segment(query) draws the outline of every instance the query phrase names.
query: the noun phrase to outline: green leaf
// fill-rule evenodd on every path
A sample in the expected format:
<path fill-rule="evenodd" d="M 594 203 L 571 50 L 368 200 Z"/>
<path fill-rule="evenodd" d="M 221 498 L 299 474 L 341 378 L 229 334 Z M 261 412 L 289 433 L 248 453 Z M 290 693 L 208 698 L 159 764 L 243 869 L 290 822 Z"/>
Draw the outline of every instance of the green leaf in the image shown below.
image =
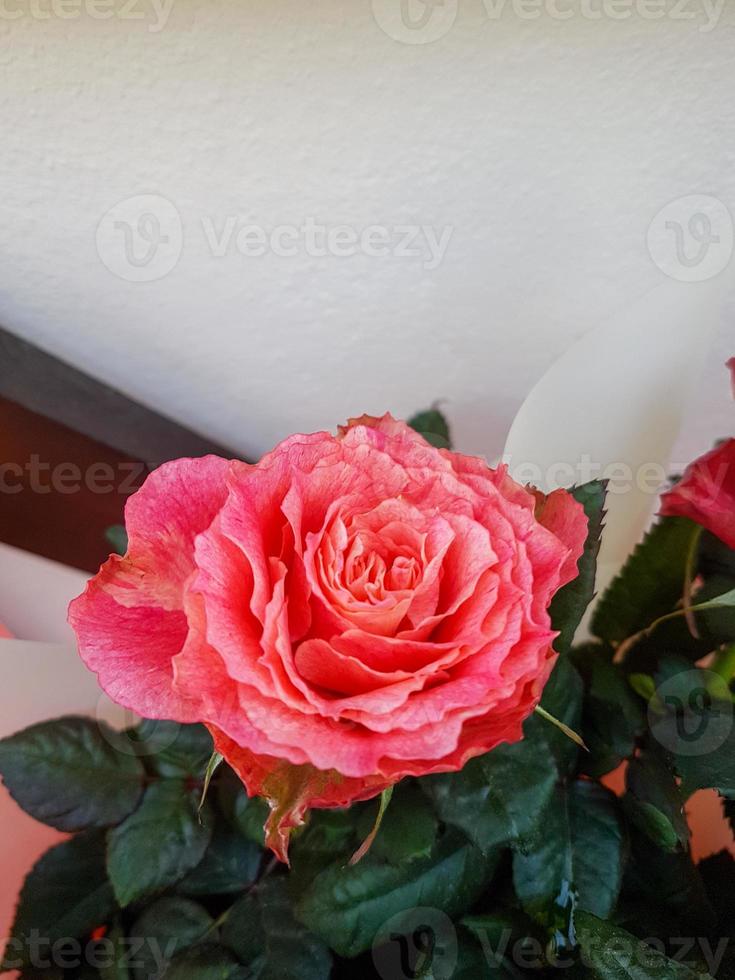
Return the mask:
<path fill-rule="evenodd" d="M 623 833 L 616 796 L 598 784 L 586 781 L 577 781 L 567 788 L 559 786 L 542 816 L 544 833 L 531 849 L 513 854 L 513 877 L 516 892 L 525 910 L 545 923 L 551 923 L 553 907 L 561 894 L 571 888 L 577 893 L 577 907 L 593 912 L 602 918 L 609 916 L 615 906 L 622 881 L 623 855 Z"/>
<path fill-rule="evenodd" d="M 735 608 L 735 588 L 731 590 L 700 602 L 699 601 L 692 606 L 692 611 L 704 611 L 716 609 L 728 609 Z"/>
<path fill-rule="evenodd" d="M 461 921 L 461 925 L 475 937 L 482 949 L 486 967 L 490 971 L 489 976 L 521 978 L 528 975 L 519 968 L 520 963 L 532 970 L 543 965 L 543 950 L 546 943 L 546 938 L 540 927 L 520 910 L 513 908 L 466 916 Z M 481 970 L 476 976 L 485 977 Z M 469 975 L 466 980 L 474 980 Z"/>
<path fill-rule="evenodd" d="M 726 737 L 718 744 L 702 754 L 690 754 L 680 751 L 674 755 L 674 765 L 682 780 L 681 788 L 686 798 L 700 788 L 712 788 L 729 797 L 735 797 L 735 730 L 731 727 Z M 711 729 L 720 729 L 727 716 L 726 711 L 718 711 L 716 706 L 708 713 L 711 720 L 707 722 Z M 709 737 L 714 738 L 714 730 Z"/>
<path fill-rule="evenodd" d="M 543 692 L 540 706 L 575 732 L 581 732 L 583 695 L 584 691 L 581 677 L 566 655 L 560 655 Z M 538 751 L 543 754 L 550 752 L 557 764 L 561 773 L 571 771 L 575 766 L 579 753 L 577 746 L 562 732 L 553 727 L 543 719 L 533 715 L 524 724 L 524 738 L 530 742 L 538 745 Z"/>
<path fill-rule="evenodd" d="M 699 788 L 715 788 L 728 797 L 735 795 L 735 720 L 733 716 L 733 702 L 728 687 L 720 676 L 710 671 L 691 667 L 685 662 L 670 658 L 662 661 L 660 672 L 656 676 L 657 692 L 649 705 L 649 723 L 652 737 L 670 753 L 674 767 L 682 779 L 681 790 L 685 798 Z"/>
<path fill-rule="evenodd" d="M 452 974 L 451 980 L 522 980 L 527 974 L 523 973 L 513 964 L 511 959 L 506 957 L 497 962 L 488 962 L 486 950 L 461 930 L 458 935 L 459 944 L 456 968 Z M 427 980 L 446 980 L 447 975 L 443 968 L 443 963 L 439 960 L 436 971 L 431 967 L 428 973 L 424 974 Z"/>
<path fill-rule="evenodd" d="M 256 890 L 249 890 L 226 911 L 221 931 L 221 940 L 224 946 L 233 951 L 242 963 L 249 964 L 262 954 L 264 945 L 260 906 Z"/>
<path fill-rule="evenodd" d="M 663 628 L 678 624 L 681 630 L 681 621 L 686 621 L 688 630 L 690 622 L 696 625 L 697 633 L 703 627 L 702 618 L 705 614 L 711 616 L 715 613 L 735 610 L 735 588 L 723 593 L 718 588 L 714 595 L 708 596 L 703 588 L 698 594 L 696 603 L 676 609 L 658 617 L 645 628 L 629 637 L 617 650 L 618 659 L 625 661 L 629 656 L 629 651 L 641 645 L 642 641 L 649 640 L 654 636 L 661 649 L 678 649 L 679 645 L 676 640 L 656 635 Z M 703 643 L 700 638 L 694 641 L 695 659 L 711 652 L 713 646 L 720 645 L 715 641 Z M 734 619 L 725 633 L 725 638 L 728 642 L 733 637 Z M 692 642 L 688 639 L 683 645 L 683 652 L 691 651 Z M 696 629 L 693 624 L 690 629 Z"/>
<path fill-rule="evenodd" d="M 636 824 L 629 824 L 630 857 L 626 865 L 623 891 L 627 905 L 632 902 L 664 915 L 669 931 L 662 935 L 708 935 L 714 926 L 715 918 L 698 867 L 694 864 L 689 850 L 664 851 L 652 845 L 650 838 L 641 831 Z M 636 924 L 631 923 L 630 928 L 637 932 Z"/>
<path fill-rule="evenodd" d="M 134 957 L 136 964 L 135 972 L 136 980 L 146 980 L 160 976 L 175 955 L 202 941 L 213 929 L 214 921 L 208 912 L 200 905 L 182 897 L 166 897 L 158 900 L 146 908 L 131 927 L 130 935 L 139 946 Z"/>
<path fill-rule="evenodd" d="M 450 431 L 448 423 L 442 412 L 435 407 L 426 411 L 418 413 L 408 420 L 408 425 L 420 434 L 434 447 L 448 449 L 452 448 Z"/>
<path fill-rule="evenodd" d="M 455 832 L 446 834 L 428 858 L 415 860 L 398 868 L 370 854 L 356 866 L 346 867 L 340 862 L 325 869 L 310 883 L 296 906 L 297 917 L 342 956 L 352 957 L 369 948 L 382 925 L 391 917 L 421 905 L 441 910 L 451 917 L 466 911 L 480 895 L 491 877 L 497 862 L 497 854 L 484 855 Z"/>
<path fill-rule="evenodd" d="M 610 643 L 617 644 L 647 627 L 652 621 L 674 609 L 683 594 L 687 558 L 692 538 L 698 531 L 698 526 L 688 519 L 667 517 L 660 520 L 648 533 L 629 558 L 621 571 L 602 596 L 592 619 L 591 630 L 593 634 Z"/>
<path fill-rule="evenodd" d="M 329 980 L 333 960 L 328 949 L 321 940 L 307 931 L 294 917 L 288 897 L 286 879 L 282 877 L 266 879 L 230 909 L 222 931 L 222 942 L 234 951 L 242 961 L 250 966 L 252 980 L 280 980 L 287 977 L 294 977 L 300 980 Z"/>
<path fill-rule="evenodd" d="M 584 704 L 581 732 L 589 751 L 581 757 L 581 766 L 584 772 L 595 777 L 599 777 L 617 767 L 624 758 L 628 758 L 634 751 L 636 740 L 645 730 L 644 706 L 632 690 L 623 672 L 607 658 L 602 650 L 592 647 L 582 647 L 575 651 L 575 660 L 584 680 L 587 694 Z"/>
<path fill-rule="evenodd" d="M 262 847 L 264 842 L 264 826 L 269 814 L 268 804 L 259 797 L 248 797 L 241 781 L 230 767 L 224 767 L 218 776 L 217 801 L 221 811 L 232 827 L 245 837 Z"/>
<path fill-rule="evenodd" d="M 623 800 L 626 812 L 641 830 L 658 846 L 665 850 L 674 850 L 678 847 L 688 847 L 689 831 L 684 812 L 684 801 L 673 774 L 660 754 L 647 748 L 629 762 L 626 777 L 627 792 Z"/>
<path fill-rule="evenodd" d="M 213 741 L 208 731 L 203 725 L 183 725 L 173 722 L 158 722 L 155 731 L 156 742 L 161 746 L 157 751 L 149 756 L 149 763 L 153 771 L 160 776 L 178 778 L 194 778 L 205 779 L 208 765 L 213 755 Z"/>
<path fill-rule="evenodd" d="M 116 908 L 113 890 L 105 872 L 104 837 L 98 830 L 71 838 L 47 851 L 31 870 L 24 883 L 2 968 L 11 970 L 30 963 L 33 950 L 32 938 L 41 936 L 40 956 L 47 958 L 54 942 L 63 939 L 84 937 L 112 916 Z"/>
<path fill-rule="evenodd" d="M 128 537 L 124 525 L 118 524 L 108 526 L 105 530 L 105 539 L 111 547 L 114 553 L 124 556 L 128 548 Z"/>
<path fill-rule="evenodd" d="M 112 825 L 123 819 L 135 809 L 143 790 L 144 771 L 137 758 L 113 748 L 115 735 L 108 726 L 88 718 L 72 716 L 35 725 L 0 741 L 0 773 L 10 794 L 23 809 L 37 820 L 64 832 Z"/>
<path fill-rule="evenodd" d="M 538 831 L 544 808 L 552 793 L 558 776 L 556 765 L 545 741 L 525 739 L 512 745 L 501 745 L 484 755 L 471 760 L 460 772 L 424 777 L 422 787 L 432 798 L 436 810 L 442 820 L 461 829 L 471 841 L 486 853 L 503 844 L 531 837 Z M 551 728 L 547 723 L 537 719 L 539 723 Z"/>
<path fill-rule="evenodd" d="M 578 942 L 585 961 L 586 976 L 595 980 L 711 980 L 710 976 L 691 969 L 686 965 L 672 960 L 628 932 L 585 912 L 579 912 L 576 918 Z"/>
<path fill-rule="evenodd" d="M 255 881 L 260 866 L 263 850 L 228 826 L 224 821 L 220 820 L 215 827 L 211 841 L 201 862 L 180 881 L 176 888 L 179 893 L 190 895 L 215 895 L 239 892 L 243 890 Z"/>
<path fill-rule="evenodd" d="M 122 907 L 174 884 L 202 860 L 212 835 L 212 820 L 208 807 L 204 810 L 201 824 L 198 815 L 198 793 L 183 780 L 167 779 L 149 786 L 138 809 L 120 825 L 109 833 L 107 868 L 118 900 Z"/>
<path fill-rule="evenodd" d="M 385 816 L 372 849 L 376 856 L 396 865 L 429 855 L 436 841 L 438 830 L 438 819 L 429 800 L 416 782 L 406 781 L 397 785 L 390 808 Z M 362 839 L 370 828 L 370 812 L 367 808 L 362 811 L 357 822 L 358 837 Z"/>
<path fill-rule="evenodd" d="M 247 970 L 227 950 L 215 945 L 200 945 L 191 948 L 174 957 L 163 976 L 167 980 L 250 980 Z"/>
<path fill-rule="evenodd" d="M 357 824 L 364 813 L 370 814 L 370 807 L 366 804 L 358 804 L 348 808 L 314 810 L 309 814 L 307 823 L 303 830 L 295 835 L 289 852 L 292 870 L 291 881 L 292 891 L 304 890 L 311 880 L 328 865 L 337 861 L 345 866 L 361 837 L 357 834 Z M 383 852 L 379 848 L 378 855 Z"/>
<path fill-rule="evenodd" d="M 583 554 L 578 563 L 578 576 L 564 587 L 555 595 L 549 608 L 552 628 L 561 632 L 554 643 L 554 649 L 563 654 L 571 648 L 575 633 L 586 609 L 594 595 L 596 569 L 603 523 L 605 513 L 604 509 L 606 485 L 603 481 L 593 481 L 573 488 L 569 492 L 583 507 L 588 520 L 588 532 Z"/>
<path fill-rule="evenodd" d="M 642 698 L 648 702 L 654 696 L 656 688 L 654 679 L 651 675 L 640 673 L 632 673 L 628 675 L 628 682 L 632 689 Z"/>
<path fill-rule="evenodd" d="M 735 550 L 732 549 L 719 538 L 708 530 L 702 529 L 701 541 L 699 552 L 699 571 L 707 577 L 713 575 L 728 576 L 735 579 Z"/>
<path fill-rule="evenodd" d="M 102 980 L 129 980 L 130 973 L 128 969 L 129 949 L 120 922 L 116 920 L 104 939 L 106 940 L 105 947 L 106 956 L 100 958 L 99 975 Z M 110 945 L 112 948 L 110 957 Z"/>

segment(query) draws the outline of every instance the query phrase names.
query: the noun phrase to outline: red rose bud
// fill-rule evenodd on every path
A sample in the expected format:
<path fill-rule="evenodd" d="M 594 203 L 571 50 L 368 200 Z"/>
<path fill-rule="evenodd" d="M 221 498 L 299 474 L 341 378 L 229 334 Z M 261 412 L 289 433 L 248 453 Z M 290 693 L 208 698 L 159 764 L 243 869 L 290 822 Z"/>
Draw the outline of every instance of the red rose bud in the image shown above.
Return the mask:
<path fill-rule="evenodd" d="M 730 439 L 699 458 L 687 468 L 681 480 L 662 496 L 660 514 L 664 516 L 676 516 L 689 518 L 713 533 L 731 548 L 735 548 L 735 439 Z"/>

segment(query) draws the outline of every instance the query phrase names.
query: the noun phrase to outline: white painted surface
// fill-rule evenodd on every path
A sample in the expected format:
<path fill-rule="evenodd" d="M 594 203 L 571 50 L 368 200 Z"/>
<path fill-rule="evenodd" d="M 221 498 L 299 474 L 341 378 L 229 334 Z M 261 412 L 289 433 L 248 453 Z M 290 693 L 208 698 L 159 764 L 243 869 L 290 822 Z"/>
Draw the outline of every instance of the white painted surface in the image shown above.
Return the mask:
<path fill-rule="evenodd" d="M 74 635 L 66 620 L 69 602 L 83 591 L 89 576 L 83 572 L 0 542 L 0 620 L 16 638 L 47 643 L 74 644 Z"/>
<path fill-rule="evenodd" d="M 496 21 L 489 1 L 459 0 L 454 26 L 431 44 L 402 44 L 378 27 L 368 0 L 175 0 L 166 25 L 156 33 L 155 19 L 119 20 L 120 0 L 113 0 L 113 18 L 0 19 L 0 59 L 3 63 L 0 222 L 0 322 L 152 405 L 254 456 L 291 431 L 331 427 L 350 414 L 390 409 L 401 416 L 442 397 L 462 449 L 496 456 L 522 399 L 553 361 L 587 330 L 666 280 L 647 250 L 647 226 L 669 201 L 694 194 L 713 196 L 735 212 L 735 104 L 731 98 L 734 9 L 726 9 L 709 32 L 700 0 L 688 0 L 689 20 L 673 20 L 666 2 L 663 20 L 644 20 L 642 3 L 592 21 L 579 14 L 579 3 L 558 2 L 577 11 L 568 20 L 519 18 L 509 4 Z M 243 257 L 232 244 L 225 257 L 213 258 L 202 222 L 221 232 L 228 218 L 270 229 L 311 219 L 331 227 L 412 224 L 453 229 L 444 260 L 432 270 L 416 257 Z M 177 265 L 161 280 L 134 283 L 117 277 L 100 261 L 95 240 L 102 217 L 119 201 L 141 194 L 164 195 L 182 218 L 182 252 Z M 706 444 L 730 407 L 724 400 L 691 439 Z M 122 236 L 108 220 L 99 233 L 104 255 Z M 727 381 L 713 365 L 704 390 L 718 392 Z M 28 9 L 29 0 L 9 0 L 4 9 Z"/>
<path fill-rule="evenodd" d="M 605 526 L 598 564 L 597 583 L 598 593 L 609 583 L 642 535 L 658 505 L 660 492 L 666 487 L 673 453 L 698 433 L 686 431 L 682 424 L 699 402 L 700 373 L 719 325 L 724 282 L 715 280 L 694 293 L 688 284 L 669 281 L 586 335 L 560 357 L 528 395 L 511 426 L 503 455 L 516 479 L 549 490 L 584 483 L 592 479 L 608 479 Z M 725 370 L 720 366 L 720 384 L 730 397 Z"/>

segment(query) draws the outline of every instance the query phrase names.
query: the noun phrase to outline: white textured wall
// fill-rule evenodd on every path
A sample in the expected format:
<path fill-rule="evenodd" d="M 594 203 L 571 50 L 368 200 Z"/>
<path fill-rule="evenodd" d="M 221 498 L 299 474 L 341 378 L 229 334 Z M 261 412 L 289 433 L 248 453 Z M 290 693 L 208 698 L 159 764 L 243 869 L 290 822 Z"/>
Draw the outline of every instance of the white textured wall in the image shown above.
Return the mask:
<path fill-rule="evenodd" d="M 557 356 L 599 320 L 665 281 L 645 244 L 649 223 L 667 202 L 689 195 L 711 195 L 735 212 L 734 10 L 705 8 L 701 0 L 609 4 L 596 21 L 581 12 L 599 9 L 603 0 L 557 0 L 574 15 L 559 21 L 541 7 L 537 20 L 523 20 L 509 5 L 496 20 L 490 0 L 449 0 L 434 16 L 457 16 L 452 27 L 431 44 L 402 44 L 379 27 L 367 0 L 176 0 L 161 30 L 148 0 L 135 0 L 143 20 L 124 20 L 121 0 L 109 0 L 112 20 L 93 18 L 85 0 L 66 0 L 68 18 L 38 16 L 52 0 L 4 0 L 0 17 L 1 107 L 0 322 L 153 406 L 253 455 L 293 430 L 326 427 L 361 411 L 408 413 L 442 397 L 463 449 L 495 454 L 525 393 Z M 201 221 L 221 229 L 228 218 L 271 228 L 312 219 L 325 225 L 452 227 L 443 262 L 431 270 L 421 258 L 310 256 L 213 256 Z M 111 273 L 98 256 L 95 233 L 104 214 L 119 201 L 140 194 L 162 195 L 179 211 L 183 232 L 182 256 L 165 278 L 132 283 Z M 114 214 L 100 230 L 102 251 L 114 266 Z M 400 1 L 375 0 L 389 31 Z M 706 391 L 727 383 L 714 366 Z"/>

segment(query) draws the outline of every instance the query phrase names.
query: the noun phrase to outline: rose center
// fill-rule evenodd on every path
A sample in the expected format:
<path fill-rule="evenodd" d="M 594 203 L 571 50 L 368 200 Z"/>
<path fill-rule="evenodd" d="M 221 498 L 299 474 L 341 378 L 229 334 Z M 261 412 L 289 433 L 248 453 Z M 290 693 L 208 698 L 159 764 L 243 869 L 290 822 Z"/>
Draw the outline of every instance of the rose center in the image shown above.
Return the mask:
<path fill-rule="evenodd" d="M 358 534 L 353 537 L 348 547 L 344 563 L 343 585 L 356 601 L 374 603 L 383 602 L 389 593 L 406 591 L 414 589 L 420 577 L 420 564 L 415 555 L 403 551 L 393 554 L 381 547 L 372 534 L 367 541 L 362 535 Z"/>

